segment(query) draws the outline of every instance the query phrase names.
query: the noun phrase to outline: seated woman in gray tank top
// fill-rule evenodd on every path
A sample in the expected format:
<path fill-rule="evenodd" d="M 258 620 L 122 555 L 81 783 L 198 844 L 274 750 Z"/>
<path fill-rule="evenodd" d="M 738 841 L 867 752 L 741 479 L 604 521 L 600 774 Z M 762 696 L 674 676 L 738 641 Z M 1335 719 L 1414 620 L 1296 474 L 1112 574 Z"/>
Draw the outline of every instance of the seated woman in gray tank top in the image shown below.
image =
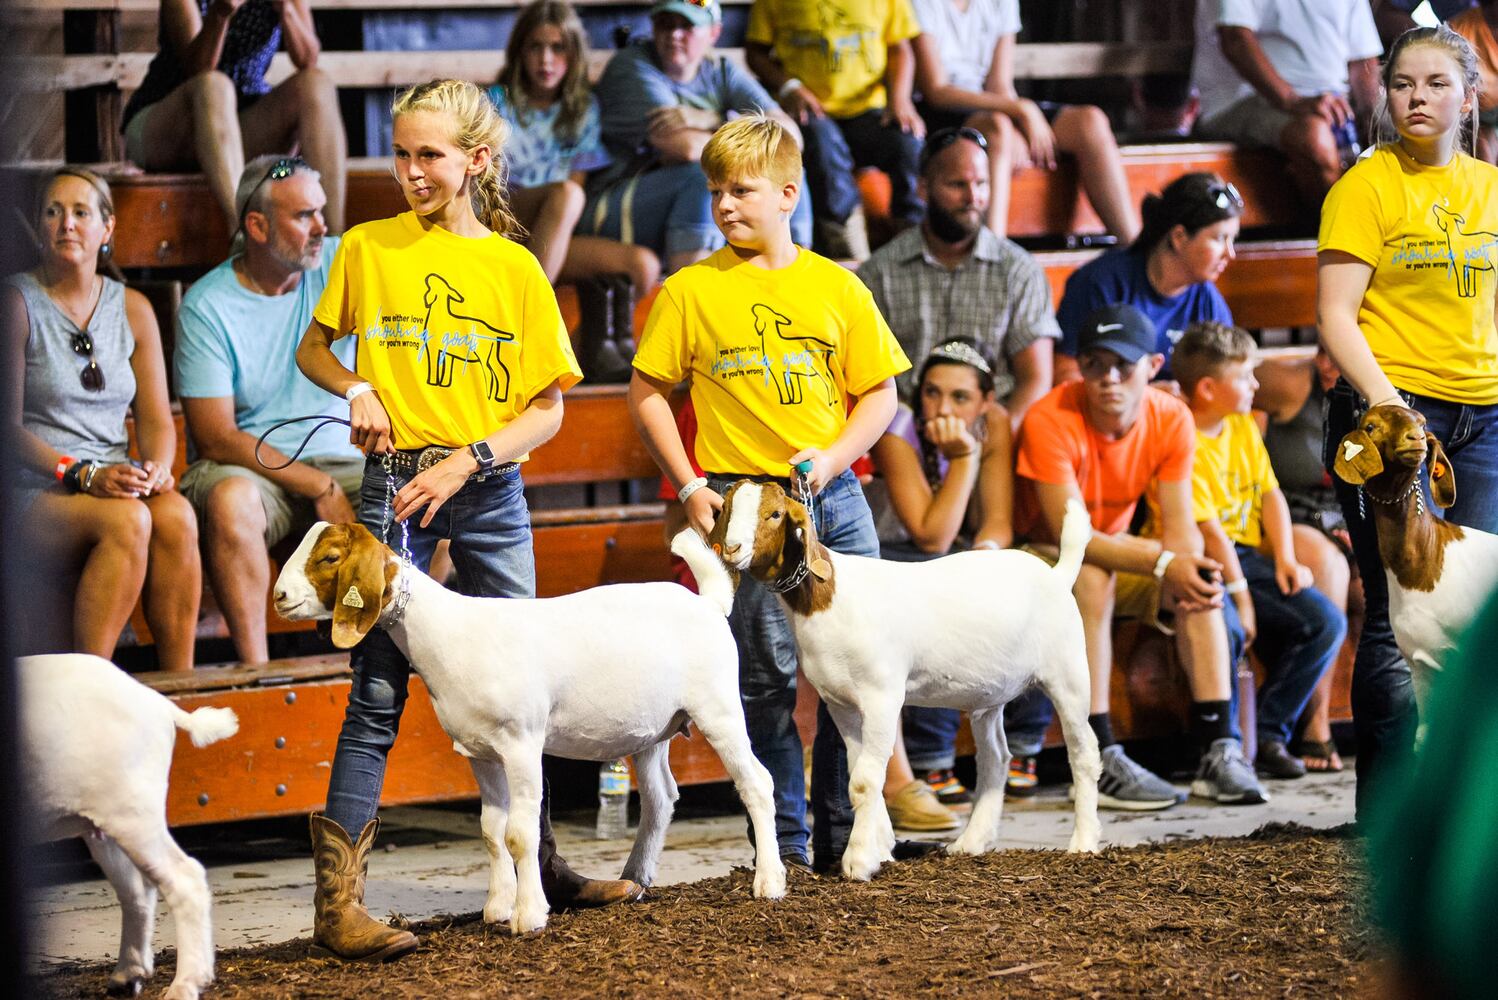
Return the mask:
<path fill-rule="evenodd" d="M 43 187 L 33 219 L 41 262 L 33 270 L 10 276 L 0 287 L 4 383 L 12 388 L 5 405 L 19 453 L 11 500 L 21 519 L 28 587 L 18 593 L 30 605 L 17 623 L 26 652 L 80 651 L 110 658 L 137 599 L 142 598 L 162 670 L 191 670 L 201 579 L 196 523 L 191 507 L 176 490 L 171 468 L 177 449 L 158 325 L 145 297 L 100 272 L 107 264 L 115 219 L 108 185 L 90 171 L 63 167 Z M 129 459 L 125 417 L 133 409 L 141 463 Z"/>

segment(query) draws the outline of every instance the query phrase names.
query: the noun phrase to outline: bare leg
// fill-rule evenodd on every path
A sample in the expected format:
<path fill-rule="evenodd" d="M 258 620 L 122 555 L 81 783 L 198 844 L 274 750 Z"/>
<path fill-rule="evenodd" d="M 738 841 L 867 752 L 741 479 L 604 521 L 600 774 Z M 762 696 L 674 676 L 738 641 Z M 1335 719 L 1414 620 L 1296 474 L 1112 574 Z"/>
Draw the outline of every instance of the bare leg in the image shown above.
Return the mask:
<path fill-rule="evenodd" d="M 148 170 L 172 169 L 195 164 L 204 172 L 211 191 L 223 212 L 230 232 L 237 227 L 234 192 L 244 165 L 243 144 L 236 110 L 237 100 L 233 83 L 227 76 L 215 70 L 189 79 L 152 108 L 143 134 L 145 153 L 139 165 Z"/>
<path fill-rule="evenodd" d="M 1176 614 L 1177 647 L 1194 701 L 1227 701 L 1231 698 L 1232 664 L 1228 663 L 1229 648 L 1226 628 L 1222 613 L 1218 608 L 1202 611 Z"/>
<path fill-rule="evenodd" d="M 518 189 L 512 193 L 512 208 L 530 233 L 525 243 L 537 258 L 549 281 L 555 284 L 563 270 L 564 260 L 568 257 L 569 241 L 583 210 L 585 199 L 584 190 L 570 179 L 536 188 Z"/>
<path fill-rule="evenodd" d="M 883 793 L 886 799 L 892 797 L 915 780 L 905 747 L 902 730 L 897 728 L 893 751 L 886 769 Z"/>
<path fill-rule="evenodd" d="M 1058 150 L 1076 157 L 1080 181 L 1093 207 L 1107 230 L 1125 244 L 1132 242 L 1140 228 L 1116 140 L 1107 116 L 1099 108 L 1089 105 L 1070 105 L 1063 108 L 1052 125 Z"/>
<path fill-rule="evenodd" d="M 560 274 L 560 280 L 571 282 L 606 274 L 627 273 L 638 295 L 642 295 L 659 283 L 661 271 L 660 259 L 649 248 L 631 245 L 600 237 L 579 235 L 572 238 Z"/>
<path fill-rule="evenodd" d="M 1335 139 L 1327 122 L 1319 117 L 1307 115 L 1298 117 L 1285 126 L 1280 135 L 1280 147 L 1287 157 L 1291 174 L 1302 196 L 1308 203 L 1319 205 L 1327 192 L 1341 175 L 1342 169 Z"/>
<path fill-rule="evenodd" d="M 181 494 L 174 491 L 149 497 L 145 502 L 153 521 L 145 589 L 142 596 L 146 618 L 155 639 L 159 664 L 163 671 L 190 672 L 193 668 L 197 619 L 202 589 L 197 523 L 190 504 Z"/>
<path fill-rule="evenodd" d="M 205 507 L 203 533 L 209 581 L 241 661 L 245 663 L 262 663 L 268 660 L 266 625 L 270 567 L 265 542 L 266 518 L 259 492 L 252 480 L 242 476 L 230 476 L 220 481 L 210 493 Z"/>
<path fill-rule="evenodd" d="M 990 197 L 987 225 L 997 236 L 1007 236 L 1011 189 L 1011 177 L 1014 169 L 1013 148 L 1022 138 L 1007 116 L 998 112 L 977 112 L 968 118 L 964 124 L 980 131 L 987 141 L 990 170 Z"/>
<path fill-rule="evenodd" d="M 1112 621 L 1114 605 L 1114 573 L 1084 563 L 1073 588 L 1083 620 L 1091 687 L 1091 713 L 1104 713 L 1109 711 L 1111 674 L 1113 656 L 1112 639 Z"/>
<path fill-rule="evenodd" d="M 344 229 L 347 158 L 347 138 L 338 105 L 336 85 L 325 72 L 314 68 L 293 75 L 251 106 L 239 117 L 245 155 L 251 157 L 269 153 L 288 152 L 295 143 L 309 165 L 318 171 L 328 200 L 323 214 L 330 232 L 341 233 Z"/>
<path fill-rule="evenodd" d="M 1350 570 L 1342 551 L 1321 532 L 1307 525 L 1296 524 L 1291 527 L 1296 559 L 1311 570 L 1316 588 L 1345 613 L 1350 585 Z M 1323 743 L 1331 739 L 1329 708 L 1334 671 L 1328 671 L 1318 684 L 1306 709 L 1306 723 L 1302 737 L 1307 741 Z M 1319 769 L 1314 763 L 1308 767 Z"/>
<path fill-rule="evenodd" d="M 26 516 L 27 534 L 41 550 L 42 565 L 55 568 L 61 585 L 72 592 L 71 642 L 73 650 L 110 658 L 142 588 L 145 577 L 151 528 L 150 514 L 140 501 L 47 493 L 39 497 Z"/>

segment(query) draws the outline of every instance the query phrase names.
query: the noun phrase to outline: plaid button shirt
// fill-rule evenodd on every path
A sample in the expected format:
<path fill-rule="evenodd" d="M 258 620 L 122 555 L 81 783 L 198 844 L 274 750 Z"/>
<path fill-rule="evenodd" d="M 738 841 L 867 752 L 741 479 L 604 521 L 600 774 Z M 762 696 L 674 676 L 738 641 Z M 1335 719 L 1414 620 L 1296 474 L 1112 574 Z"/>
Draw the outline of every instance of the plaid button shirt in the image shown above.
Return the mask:
<path fill-rule="evenodd" d="M 910 227 L 871 256 L 856 272 L 871 290 L 876 303 L 914 367 L 896 378 L 901 397 L 907 399 L 923 362 L 934 346 L 955 337 L 969 337 L 993 365 L 998 398 L 1005 399 L 1015 385 L 1008 359 L 1042 338 L 1060 339 L 1060 332 L 1052 308 L 1050 288 L 1040 265 L 1020 247 L 983 227 L 971 255 L 951 271 L 928 253 L 921 227 Z"/>

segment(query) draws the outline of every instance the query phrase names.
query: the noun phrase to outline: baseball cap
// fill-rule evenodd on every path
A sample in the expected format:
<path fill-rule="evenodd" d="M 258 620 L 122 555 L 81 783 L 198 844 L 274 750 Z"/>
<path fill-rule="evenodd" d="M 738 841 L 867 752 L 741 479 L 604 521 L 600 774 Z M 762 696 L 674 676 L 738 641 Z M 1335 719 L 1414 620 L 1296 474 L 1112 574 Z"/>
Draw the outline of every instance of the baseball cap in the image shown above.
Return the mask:
<path fill-rule="evenodd" d="M 722 12 L 719 0 L 662 0 L 651 7 L 649 13 L 651 17 L 661 13 L 676 13 L 696 27 L 704 27 L 721 22 Z"/>
<path fill-rule="evenodd" d="M 1134 364 L 1143 356 L 1155 353 L 1157 334 L 1154 324 L 1141 312 L 1131 305 L 1121 303 L 1103 307 L 1090 314 L 1080 329 L 1078 343 L 1078 355 L 1096 350 L 1110 350 L 1127 364 Z"/>

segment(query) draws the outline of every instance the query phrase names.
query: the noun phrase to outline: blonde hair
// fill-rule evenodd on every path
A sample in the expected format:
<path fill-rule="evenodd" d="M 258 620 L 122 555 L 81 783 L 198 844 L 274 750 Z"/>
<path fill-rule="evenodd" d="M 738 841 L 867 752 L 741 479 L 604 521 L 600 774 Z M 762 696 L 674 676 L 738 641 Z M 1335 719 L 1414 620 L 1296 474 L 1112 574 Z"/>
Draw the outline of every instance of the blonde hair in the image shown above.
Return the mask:
<path fill-rule="evenodd" d="M 1199 382 L 1204 378 L 1218 376 L 1225 365 L 1251 360 L 1256 356 L 1257 346 L 1251 335 L 1243 328 L 1214 321 L 1204 321 L 1191 324 L 1174 347 L 1170 357 L 1171 371 L 1185 396 L 1190 398 Z"/>
<path fill-rule="evenodd" d="M 562 33 L 567 65 L 560 87 L 557 133 L 563 137 L 574 140 L 578 138 L 589 108 L 591 94 L 586 74 L 589 51 L 586 35 L 576 12 L 566 0 L 536 0 L 520 10 L 507 45 L 505 63 L 498 81 L 505 89 L 509 102 L 523 118 L 530 107 L 523 61 L 525 47 L 533 33 L 542 26 L 550 25 L 558 28 Z"/>
<path fill-rule="evenodd" d="M 413 86 L 397 96 L 392 106 L 392 118 L 397 119 L 403 115 L 423 111 L 447 115 L 453 127 L 452 143 L 467 155 L 482 145 L 490 149 L 490 161 L 484 171 L 471 179 L 470 197 L 474 214 L 485 227 L 502 236 L 518 238 L 524 233 L 510 209 L 506 197 L 506 173 L 502 151 L 508 134 L 508 127 L 483 91 L 471 82 L 445 79 Z"/>
<path fill-rule="evenodd" d="M 58 168 L 49 173 L 37 189 L 35 203 L 28 225 L 34 242 L 41 243 L 41 217 L 49 204 L 48 194 L 52 186 L 63 177 L 73 177 L 84 181 L 92 187 L 97 198 L 101 219 L 106 222 L 116 216 L 110 185 L 102 176 L 86 168 L 68 165 Z M 113 259 L 111 244 L 107 241 L 99 250 L 95 269 L 123 282 L 124 276 Z"/>
<path fill-rule="evenodd" d="M 1400 138 L 1388 108 L 1388 93 L 1398 60 L 1409 48 L 1432 47 L 1444 51 L 1456 64 L 1465 94 L 1471 101 L 1469 114 L 1458 129 L 1458 145 L 1465 143 L 1470 154 L 1476 156 L 1481 78 L 1476 54 L 1469 40 L 1443 23 L 1435 27 L 1416 27 L 1403 32 L 1390 47 L 1381 71 L 1382 95 L 1375 108 L 1371 137 L 1378 143 L 1391 143 Z"/>
<path fill-rule="evenodd" d="M 702 169 L 710 181 L 721 183 L 731 180 L 765 177 L 778 186 L 799 182 L 802 174 L 801 152 L 794 138 L 783 125 L 762 111 L 740 117 L 720 127 L 703 148 L 700 159 Z"/>

